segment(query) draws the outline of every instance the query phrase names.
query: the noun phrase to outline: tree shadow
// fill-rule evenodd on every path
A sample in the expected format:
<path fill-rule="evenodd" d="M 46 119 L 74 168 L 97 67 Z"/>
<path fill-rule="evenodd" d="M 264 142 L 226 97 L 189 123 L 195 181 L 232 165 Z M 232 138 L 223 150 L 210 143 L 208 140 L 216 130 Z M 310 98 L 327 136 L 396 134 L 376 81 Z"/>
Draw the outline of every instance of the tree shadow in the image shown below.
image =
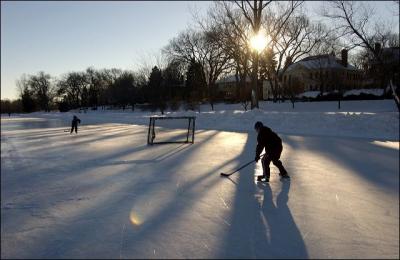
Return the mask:
<path fill-rule="evenodd" d="M 165 179 L 185 178 L 182 171 L 195 169 L 205 163 L 196 161 L 198 154 L 202 152 L 201 147 L 209 145 L 207 141 L 211 138 L 218 138 L 215 131 L 195 145 L 176 147 L 154 158 L 163 161 L 162 167 L 169 169 L 162 175 L 163 180 L 151 183 L 145 181 L 161 177 L 159 171 L 151 169 L 138 177 L 120 178 L 122 174 L 130 174 L 141 169 L 132 164 L 120 172 L 101 180 L 90 181 L 89 185 L 85 184 L 68 196 L 90 197 L 86 204 L 80 204 L 77 198 L 58 207 L 56 214 L 59 210 L 72 211 L 68 214 L 61 214 L 68 219 L 64 220 L 54 217 L 53 221 L 47 220 L 45 215 L 43 221 L 50 227 L 28 235 L 28 238 L 35 238 L 28 247 L 23 239 L 21 244 L 25 251 L 21 255 L 38 257 L 99 256 L 106 258 L 115 258 L 119 252 L 120 256 L 148 257 L 153 255 L 146 252 L 148 244 L 160 247 L 171 234 L 165 231 L 174 232 L 195 243 L 206 233 L 211 232 L 207 228 L 191 229 L 200 233 L 186 234 L 185 229 L 171 230 L 171 225 L 177 225 L 176 220 L 185 217 L 177 224 L 189 227 L 197 224 L 192 222 L 194 204 L 199 202 L 207 205 L 208 201 L 201 202 L 217 185 L 227 180 L 221 178 L 219 174 L 222 167 L 251 160 L 254 154 L 255 143 L 248 139 L 240 155 L 215 165 L 207 171 L 197 169 L 176 191 L 153 215 L 149 216 L 144 224 L 134 229 L 129 221 L 129 212 L 134 204 L 150 200 L 153 195 L 156 200 L 164 195 L 161 188 L 167 185 L 175 185 L 174 181 L 165 182 Z M 271 242 L 266 234 L 266 227 L 262 215 L 274 213 L 263 209 L 256 198 L 260 191 L 253 183 L 254 167 L 248 167 L 232 176 L 232 181 L 237 183 L 237 191 L 233 200 L 233 205 L 229 209 L 232 215 L 226 222 L 230 222 L 229 227 L 222 231 L 225 237 L 221 237 L 222 245 L 218 256 L 238 258 L 265 258 L 275 255 L 282 256 L 271 249 Z M 104 157 L 96 158 L 99 163 L 123 162 L 118 158 L 127 155 L 136 159 L 146 145 L 120 150 Z M 290 215 L 282 217 L 283 221 L 293 221 L 286 224 L 291 227 L 289 232 L 297 231 L 289 210 L 282 209 L 281 213 Z M 87 178 L 86 169 L 97 165 L 94 161 L 81 166 L 78 160 L 74 165 L 82 167 L 79 178 Z M 177 250 L 175 256 L 194 257 L 183 251 L 178 242 L 167 244 L 175 246 Z M 280 229 L 274 229 L 271 237 L 277 241 L 274 245 L 281 246 L 276 233 L 286 229 L 280 226 Z M 59 199 L 66 199 L 64 191 L 50 193 Z M 28 219 L 29 223 L 20 222 L 21 226 L 39 228 Z M 203 212 L 207 218 L 215 218 L 212 207 L 208 212 Z M 191 167 L 183 167 L 176 162 L 190 162 Z M 42 208 L 41 212 L 48 210 L 52 213 L 50 204 L 48 209 Z M 77 179 L 66 183 L 80 183 Z M 147 153 L 154 156 L 155 149 Z M 287 234 L 300 239 L 300 235 Z M 180 151 L 187 148 L 187 152 L 181 154 Z M 173 252 L 169 248 L 163 252 Z M 213 219 L 217 223 L 222 219 Z M 138 183 L 138 178 L 143 180 Z"/>
<path fill-rule="evenodd" d="M 98 162 L 96 166 L 107 166 L 116 165 L 137 164 L 146 164 L 155 163 L 163 161 L 180 153 L 189 148 L 192 144 L 181 144 L 176 147 L 172 147 L 171 149 L 152 158 L 151 158 L 144 160 L 137 159 L 127 160 L 106 160 Z"/>
<path fill-rule="evenodd" d="M 95 229 L 100 230 L 113 237 L 120 232 L 120 227 L 110 226 L 107 221 L 120 224 L 122 219 L 125 224 L 129 219 L 129 211 L 136 200 L 144 200 L 150 194 L 157 193 L 161 185 L 170 185 L 163 180 L 152 183 L 145 180 L 155 179 L 160 172 L 150 169 L 146 176 L 138 176 L 142 180 L 138 183 L 138 178 L 121 178 L 125 182 L 115 184 L 114 192 L 110 193 L 110 197 L 106 196 L 105 200 L 98 200 L 94 197 L 92 202 L 85 207 L 80 209 L 65 220 L 55 222 L 49 221 L 48 225 L 53 227 L 40 232 L 41 227 L 33 227 L 39 231 L 36 241 L 31 243 L 38 245 L 34 248 L 26 248 L 28 252 L 19 252 L 23 255 L 49 257 L 71 256 L 82 255 L 82 252 L 76 252 L 77 248 L 87 244 L 103 242 L 108 243 L 107 237 L 98 237 Z M 196 192 L 192 190 L 197 188 L 197 184 L 212 177 L 215 171 L 211 171 L 196 177 L 195 179 L 187 182 L 175 193 L 176 197 L 171 200 L 169 204 L 162 207 L 160 213 L 154 216 L 140 229 L 141 235 L 134 239 L 141 241 L 166 224 L 184 208 L 183 200 L 194 200 Z M 186 161 L 200 148 L 219 132 L 214 131 L 203 138 L 203 142 L 196 145 L 183 145 L 179 146 L 171 145 L 172 149 L 161 149 L 168 152 L 160 154 L 154 158 L 160 161 L 171 158 L 164 163 L 164 167 L 170 169 L 167 178 L 171 178 L 178 173 L 172 169 L 181 167 L 170 157 L 175 156 L 177 161 Z M 104 194 L 109 182 L 102 179 L 100 184 L 97 180 L 76 190 L 75 194 L 66 194 L 61 190 L 51 195 L 62 201 L 61 208 L 70 209 L 80 204 L 79 198 L 64 202 L 66 195 L 74 197 L 91 197 L 90 194 L 100 193 Z M 119 240 L 108 244 L 105 248 L 111 248 L 100 254 L 95 251 L 97 247 L 88 251 L 91 256 L 95 255 L 114 259 L 119 249 Z M 116 158 L 129 151 L 130 156 L 135 157 L 136 153 L 148 146 L 142 146 L 132 149 L 124 150 L 112 154 L 111 158 Z M 48 203 L 49 208 L 43 206 L 39 209 L 32 209 L 32 212 L 40 210 L 44 219 L 52 218 L 51 209 L 55 205 Z M 28 223 L 22 220 L 13 225 L 20 227 L 23 232 L 41 219 Z M 135 167 L 131 166 L 118 173 L 119 177 L 123 174 L 132 174 Z M 112 183 L 121 180 L 114 175 L 107 177 Z M 104 227 L 94 227 L 93 223 L 101 223 Z M 191 149 L 186 153 L 179 153 L 187 148 Z M 92 220 L 94 213 L 97 220 Z M 189 195 L 184 197 L 182 193 Z M 154 151 L 149 153 L 154 155 Z M 75 234 L 71 239 L 71 234 Z M 33 219 L 28 218 L 29 222 Z M 22 243 L 26 247 L 26 243 Z M 49 239 L 51 237 L 56 239 Z"/>
<path fill-rule="evenodd" d="M 144 255 L 139 243 L 158 237 L 157 233 L 172 222 L 186 211 L 191 209 L 192 203 L 187 203 L 187 201 L 195 201 L 203 194 L 208 192 L 210 187 L 219 183 L 212 180 L 217 176 L 217 169 L 231 163 L 234 159 L 222 163 L 222 165 L 217 165 L 210 171 L 199 174 L 194 179 L 184 183 L 167 203 L 160 208 L 157 214 L 149 217 L 144 224 L 136 228 L 135 232 L 132 232 L 132 224 L 126 222 L 129 218 L 129 209 L 138 201 L 149 200 L 147 193 L 153 194 L 160 192 L 160 181 L 152 183 L 130 181 L 122 185 L 123 189 L 129 188 L 132 192 L 136 190 L 136 194 L 129 195 L 119 194 L 102 202 L 94 207 L 97 209 L 96 215 L 100 220 L 96 222 L 104 222 L 104 227 L 99 228 L 115 238 L 120 231 L 121 224 L 127 225 L 130 232 L 126 234 L 125 243 L 124 254 L 139 256 Z M 89 219 L 82 222 L 74 221 L 74 224 L 68 232 L 75 233 L 76 241 L 71 241 L 70 236 L 66 236 L 66 238 L 58 237 L 57 241 L 50 241 L 47 239 L 43 239 L 45 251 L 41 252 L 40 256 L 49 257 L 71 256 L 75 254 L 82 255 L 82 252 L 75 251 L 78 246 L 80 249 L 82 244 L 89 244 L 93 241 L 102 241 L 106 243 L 107 238 L 97 237 L 92 225 L 84 225 L 91 222 Z M 107 245 L 110 249 L 101 255 L 105 257 L 114 258 L 118 251 L 118 240 L 112 245 Z M 180 154 L 181 159 L 188 159 L 202 144 L 196 146 L 192 146 L 188 153 Z M 52 230 L 50 234 L 57 237 L 57 234 L 65 232 L 65 226 L 60 226 Z M 86 219 L 85 215 L 89 216 L 94 213 L 88 209 L 78 214 L 83 218 Z M 120 224 L 117 228 L 107 225 L 107 221 Z M 206 182 L 207 188 L 198 191 L 198 186 Z M 164 166 L 173 165 L 176 167 L 176 162 L 171 160 Z M 169 179 L 178 173 L 175 171 L 170 171 Z M 90 255 L 99 255 L 96 251 L 91 250 Z M 121 215 L 124 215 L 124 222 L 121 223 Z M 159 174 L 153 170 L 152 175 Z M 129 241 L 129 247 L 125 246 Z M 164 182 L 163 186 L 169 184 Z M 49 250 L 52 248 L 58 250 Z M 63 246 L 59 245 L 64 242 Z"/>
<path fill-rule="evenodd" d="M 52 183 L 53 181 L 57 181 L 61 178 L 65 181 L 78 178 L 91 168 L 102 166 L 123 165 L 130 165 L 157 163 L 177 155 L 186 149 L 193 147 L 197 147 L 197 145 L 194 146 L 186 144 L 178 145 L 168 145 L 164 146 L 160 153 L 156 147 L 151 147 L 147 145 L 134 146 L 119 150 L 99 156 L 93 155 L 90 159 L 86 156 L 80 158 L 74 147 L 76 143 L 66 146 L 55 146 L 42 151 L 46 154 L 51 154 L 52 156 L 45 159 L 55 162 L 59 162 L 59 166 L 69 172 L 73 171 L 75 174 L 67 174 L 61 171 L 54 172 L 52 165 L 42 164 L 41 172 L 48 175 L 46 177 L 46 182 Z M 24 174 L 8 174 L 6 179 L 1 183 L 6 186 L 8 190 L 21 189 L 30 189 L 31 183 L 39 181 L 43 178 L 34 172 L 29 171 L 29 168 L 33 167 L 31 163 L 19 164 L 15 171 L 24 171 Z M 154 157 L 147 159 L 118 160 L 118 158 L 125 157 L 134 158 L 134 156 L 149 149 L 155 150 L 152 154 Z M 90 142 L 101 142 L 108 139 L 111 140 L 121 137 L 121 133 L 116 135 L 110 135 L 105 137 L 99 136 L 92 138 Z M 44 157 L 32 156 L 25 156 L 22 158 L 30 160 L 39 161 Z M 80 144 L 84 143 L 89 141 L 79 141 Z M 13 159 L 2 156 L 2 159 Z M 214 132 L 210 137 L 214 136 L 217 132 Z M 62 153 L 63 157 L 57 157 Z M 113 178 L 112 175 L 108 177 Z M 65 158 L 69 158 L 67 161 Z M 12 199 L 10 196 L 8 199 Z"/>
<path fill-rule="evenodd" d="M 349 169 L 375 186 L 377 185 L 397 194 L 399 189 L 398 185 L 399 181 L 399 151 L 392 148 L 380 146 L 373 143 L 374 139 L 363 139 L 328 137 L 321 138 L 317 137 L 308 137 L 306 141 L 296 140 L 303 136 L 286 136 L 286 143 L 293 148 L 303 149 L 322 156 L 338 165 L 338 169 L 348 168 Z"/>

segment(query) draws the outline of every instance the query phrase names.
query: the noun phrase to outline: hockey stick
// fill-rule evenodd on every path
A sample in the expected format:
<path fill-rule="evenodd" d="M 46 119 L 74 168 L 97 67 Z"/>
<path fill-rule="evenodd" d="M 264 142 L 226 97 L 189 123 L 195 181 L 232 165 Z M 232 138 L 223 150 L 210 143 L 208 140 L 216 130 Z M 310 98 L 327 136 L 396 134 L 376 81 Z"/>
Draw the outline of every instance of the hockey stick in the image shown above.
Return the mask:
<path fill-rule="evenodd" d="M 251 161 L 243 165 L 239 168 L 235 170 L 234 171 L 229 173 L 225 173 L 221 172 L 220 175 L 226 177 L 231 175 L 246 167 L 256 161 L 254 160 Z M 262 158 L 265 154 L 264 152 L 264 154 L 259 157 Z"/>

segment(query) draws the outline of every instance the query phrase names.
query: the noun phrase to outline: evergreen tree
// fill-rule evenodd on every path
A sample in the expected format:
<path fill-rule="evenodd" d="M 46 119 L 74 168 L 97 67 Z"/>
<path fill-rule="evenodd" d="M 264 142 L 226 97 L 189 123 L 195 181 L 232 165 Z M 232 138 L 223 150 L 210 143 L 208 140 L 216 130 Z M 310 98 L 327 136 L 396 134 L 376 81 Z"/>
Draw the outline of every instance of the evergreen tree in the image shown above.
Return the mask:
<path fill-rule="evenodd" d="M 185 95 L 187 103 L 187 108 L 192 110 L 200 108 L 199 103 L 203 100 L 204 94 L 204 89 L 206 85 L 206 81 L 204 71 L 201 64 L 192 59 L 189 65 L 186 75 L 186 91 Z"/>
<path fill-rule="evenodd" d="M 163 115 L 166 108 L 166 104 L 165 95 L 166 93 L 165 88 L 165 84 L 163 83 L 162 72 L 157 66 L 153 67 L 153 68 L 149 78 L 149 85 L 148 83 L 150 97 L 150 101 L 155 108 L 160 109 L 160 110 Z"/>
<path fill-rule="evenodd" d="M 35 111 L 36 107 L 35 101 L 33 97 L 33 92 L 28 89 L 28 87 L 25 87 L 22 92 L 21 97 L 22 107 L 24 112 L 28 112 L 29 113 Z"/>
<path fill-rule="evenodd" d="M 136 102 L 135 83 L 134 75 L 132 73 L 128 72 L 123 72 L 115 81 L 112 86 L 113 91 L 112 93 L 113 97 L 114 95 L 115 103 L 119 105 L 124 109 L 128 104 L 132 104 L 132 110 Z"/>
<path fill-rule="evenodd" d="M 165 93 L 165 98 L 169 101 L 169 105 L 172 110 L 176 110 L 179 109 L 179 103 L 181 99 L 182 101 L 183 92 L 182 94 L 183 89 L 182 89 L 184 82 L 182 73 L 180 71 L 180 66 L 179 62 L 171 62 L 163 72 L 163 78 L 165 89 L 166 95 Z"/>

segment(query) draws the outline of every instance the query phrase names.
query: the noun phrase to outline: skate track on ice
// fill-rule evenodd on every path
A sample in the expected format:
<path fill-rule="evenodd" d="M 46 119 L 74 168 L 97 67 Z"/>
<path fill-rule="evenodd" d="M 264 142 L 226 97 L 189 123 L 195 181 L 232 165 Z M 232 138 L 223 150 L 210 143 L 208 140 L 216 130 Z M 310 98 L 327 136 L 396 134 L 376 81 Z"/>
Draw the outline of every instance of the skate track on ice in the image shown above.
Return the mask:
<path fill-rule="evenodd" d="M 271 181 L 269 185 L 254 184 L 254 174 L 261 174 L 261 163 L 254 164 L 233 175 L 229 179 L 220 177 L 220 171 L 229 171 L 253 159 L 256 139 L 255 133 L 197 130 L 194 145 L 176 144 L 146 146 L 147 129 L 144 125 L 102 124 L 81 127 L 78 136 L 63 132 L 64 128 L 52 128 L 24 130 L 1 130 L 1 258 L 291 258 L 399 258 L 399 158 L 398 142 L 360 138 L 302 136 L 281 134 L 284 144 L 282 160 L 291 177 L 291 182 L 280 182 L 275 167 L 271 165 Z"/>

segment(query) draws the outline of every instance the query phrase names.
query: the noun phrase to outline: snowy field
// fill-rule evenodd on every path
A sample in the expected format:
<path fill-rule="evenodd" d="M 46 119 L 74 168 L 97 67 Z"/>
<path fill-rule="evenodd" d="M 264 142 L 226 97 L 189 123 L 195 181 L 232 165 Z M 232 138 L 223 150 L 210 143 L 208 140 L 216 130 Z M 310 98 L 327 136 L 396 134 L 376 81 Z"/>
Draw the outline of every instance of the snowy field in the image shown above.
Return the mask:
<path fill-rule="evenodd" d="M 275 104 L 263 101 L 258 110 L 244 112 L 239 105 L 217 105 L 214 113 L 207 104 L 201 108 L 202 113 L 188 112 L 167 113 L 171 116 L 192 115 L 197 116 L 195 144 L 146 145 L 148 117 L 157 113 L 122 111 L 91 111 L 77 115 L 82 121 L 78 135 L 67 133 L 73 113 L 34 113 L 1 117 L 1 258 L 8 258 L 395 258 L 399 259 L 399 114 L 392 100 L 379 101 L 344 101 L 339 111 L 336 102 L 296 103 L 294 111 L 289 103 Z M 284 148 L 282 160 L 291 177 L 290 181 L 280 182 L 276 168 L 271 165 L 271 180 L 269 184 L 254 183 L 254 175 L 262 174 L 261 163 L 253 164 L 228 178 L 220 178 L 220 172 L 228 172 L 253 159 L 256 141 L 253 125 L 256 120 L 262 121 L 282 136 Z"/>

